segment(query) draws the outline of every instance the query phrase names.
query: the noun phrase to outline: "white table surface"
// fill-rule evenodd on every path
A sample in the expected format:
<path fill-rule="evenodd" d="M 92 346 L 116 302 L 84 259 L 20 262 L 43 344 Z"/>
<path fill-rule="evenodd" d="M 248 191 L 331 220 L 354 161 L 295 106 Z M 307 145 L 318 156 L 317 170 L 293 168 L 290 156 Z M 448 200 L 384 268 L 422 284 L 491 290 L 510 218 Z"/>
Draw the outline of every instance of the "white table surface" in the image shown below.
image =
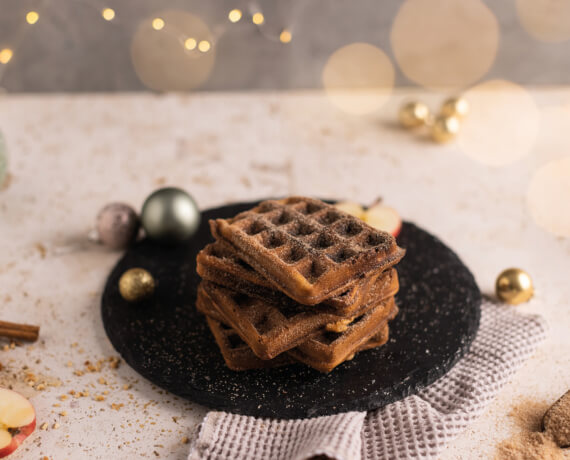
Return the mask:
<path fill-rule="evenodd" d="M 537 144 L 530 155 L 511 166 L 499 168 L 484 167 L 461 153 L 454 144 L 441 146 L 394 128 L 395 113 L 405 93 L 395 94 L 379 115 L 356 119 L 331 108 L 320 92 L 171 95 L 1 95 L 0 100 L 0 125 L 10 149 L 11 184 L 0 194 L 0 319 L 41 325 L 41 342 L 0 352 L 0 385 L 10 383 L 30 398 L 37 410 L 38 426 L 48 422 L 47 430 L 38 429 L 14 455 L 13 459 L 141 458 L 185 459 L 189 446 L 183 443 L 205 414 L 207 409 L 179 399 L 156 388 L 125 365 L 78 376 L 73 371 L 85 369 L 84 362 L 117 356 L 104 333 L 100 317 L 100 296 L 106 276 L 120 256 L 86 240 L 99 208 L 111 201 L 126 201 L 138 208 L 151 191 L 164 183 L 189 189 L 203 209 L 231 201 L 292 194 L 351 199 L 367 203 L 380 196 L 407 218 L 430 230 L 455 249 L 475 275 L 483 293 L 492 293 L 496 275 L 503 269 L 514 265 L 528 270 L 537 286 L 535 298 L 519 310 L 544 314 L 551 328 L 549 339 L 498 396 L 483 416 L 449 446 L 442 459 L 491 458 L 497 443 L 510 436 L 516 427 L 508 412 L 524 398 L 550 403 L 570 387 L 569 329 L 570 325 L 570 239 L 553 236 L 533 224 L 524 199 L 532 171 L 549 159 L 569 154 L 570 89 L 531 91 L 541 110 L 541 129 Z M 24 366 L 50 384 L 41 392 L 27 386 L 20 374 Z M 90 395 L 59 400 L 60 395 L 87 390 Z M 420 96 L 435 104 L 439 97 L 428 94 Z M 111 404 L 124 404 L 116 411 Z"/>

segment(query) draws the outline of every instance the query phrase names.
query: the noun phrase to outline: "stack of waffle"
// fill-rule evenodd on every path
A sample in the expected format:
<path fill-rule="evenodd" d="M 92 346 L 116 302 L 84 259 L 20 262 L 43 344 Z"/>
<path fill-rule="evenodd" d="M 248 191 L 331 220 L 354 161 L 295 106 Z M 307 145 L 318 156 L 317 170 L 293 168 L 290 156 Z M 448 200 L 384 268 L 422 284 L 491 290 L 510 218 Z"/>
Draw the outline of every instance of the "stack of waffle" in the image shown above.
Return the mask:
<path fill-rule="evenodd" d="M 267 201 L 230 219 L 210 220 L 211 231 L 216 241 L 203 249 L 197 256 L 197 272 L 203 278 L 198 288 L 197 307 L 205 316 L 228 367 L 235 370 L 271 367 L 296 362 L 302 362 L 322 372 L 328 372 L 360 351 L 383 345 L 388 339 L 388 322 L 399 312 L 393 298 L 398 290 L 398 277 L 394 266 L 405 255 L 392 236 L 369 226 L 362 221 L 319 200 L 301 197 Z"/>

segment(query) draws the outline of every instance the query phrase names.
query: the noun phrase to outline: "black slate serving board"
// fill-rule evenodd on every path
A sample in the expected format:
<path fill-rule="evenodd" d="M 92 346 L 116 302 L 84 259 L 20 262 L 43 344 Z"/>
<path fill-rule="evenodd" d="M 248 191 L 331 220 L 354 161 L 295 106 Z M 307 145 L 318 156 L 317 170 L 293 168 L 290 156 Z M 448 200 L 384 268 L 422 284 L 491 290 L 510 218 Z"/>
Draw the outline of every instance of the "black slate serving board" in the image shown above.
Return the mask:
<path fill-rule="evenodd" d="M 438 239 L 411 223 L 405 223 L 396 241 L 408 251 L 398 268 L 401 287 L 397 297 L 400 313 L 390 325 L 390 339 L 386 346 L 360 353 L 328 374 L 322 374 L 303 365 L 292 365 L 281 368 L 236 372 L 227 368 L 204 319 L 194 308 L 198 278 L 195 269 L 195 258 L 198 251 L 212 240 L 207 223 L 211 218 L 232 216 L 251 207 L 256 203 L 240 203 L 203 211 L 200 230 L 189 242 L 175 247 L 161 246 L 149 240 L 143 240 L 129 249 L 110 274 L 102 298 L 102 316 L 105 329 L 113 345 L 129 365 L 153 383 L 182 397 L 215 409 L 253 416 L 279 418 L 298 418 L 377 408 L 410 395 L 444 375 L 468 349 L 475 335 L 479 324 L 481 295 L 472 275 L 455 254 Z M 154 296 L 141 304 L 130 304 L 123 300 L 118 291 L 118 280 L 123 272 L 132 267 L 143 267 L 153 274 L 158 284 Z"/>

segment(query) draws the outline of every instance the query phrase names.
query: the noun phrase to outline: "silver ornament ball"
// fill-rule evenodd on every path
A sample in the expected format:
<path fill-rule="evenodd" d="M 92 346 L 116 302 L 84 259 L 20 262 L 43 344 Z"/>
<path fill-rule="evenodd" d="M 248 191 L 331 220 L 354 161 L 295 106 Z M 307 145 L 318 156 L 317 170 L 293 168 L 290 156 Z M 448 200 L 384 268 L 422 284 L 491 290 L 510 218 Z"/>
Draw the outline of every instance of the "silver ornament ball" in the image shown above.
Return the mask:
<path fill-rule="evenodd" d="M 122 203 L 112 203 L 105 206 L 98 215 L 96 224 L 98 236 L 101 242 L 106 246 L 112 249 L 124 249 L 136 238 L 139 227 L 139 220 L 137 214 L 129 205 Z"/>
<path fill-rule="evenodd" d="M 173 187 L 166 187 L 155 191 L 147 198 L 143 205 L 141 213 L 141 223 L 148 237 L 166 243 L 175 243 L 183 241 L 189 238 L 195 234 L 199 226 L 201 218 L 200 212 L 195 201 L 188 193 L 181 189 Z"/>

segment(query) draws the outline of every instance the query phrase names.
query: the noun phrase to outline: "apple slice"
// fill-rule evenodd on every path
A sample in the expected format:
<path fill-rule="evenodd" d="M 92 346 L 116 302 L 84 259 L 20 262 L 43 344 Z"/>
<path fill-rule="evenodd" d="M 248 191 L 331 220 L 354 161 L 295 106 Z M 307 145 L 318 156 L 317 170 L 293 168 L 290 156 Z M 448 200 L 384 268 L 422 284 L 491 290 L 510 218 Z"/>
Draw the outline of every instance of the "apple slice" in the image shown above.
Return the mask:
<path fill-rule="evenodd" d="M 36 424 L 35 410 L 29 401 L 21 395 L 11 390 L 0 388 L 0 458 L 6 457 L 16 450 L 23 441 L 34 431 Z"/>
<path fill-rule="evenodd" d="M 380 204 L 370 206 L 364 213 L 363 220 L 373 227 L 387 232 L 391 234 L 395 237 L 399 235 L 402 225 L 402 221 L 397 211 L 390 207 Z"/>
<path fill-rule="evenodd" d="M 335 207 L 342 211 L 361 219 L 362 219 L 364 214 L 364 210 L 362 206 L 358 203 L 349 201 L 344 201 L 335 204 Z"/>

